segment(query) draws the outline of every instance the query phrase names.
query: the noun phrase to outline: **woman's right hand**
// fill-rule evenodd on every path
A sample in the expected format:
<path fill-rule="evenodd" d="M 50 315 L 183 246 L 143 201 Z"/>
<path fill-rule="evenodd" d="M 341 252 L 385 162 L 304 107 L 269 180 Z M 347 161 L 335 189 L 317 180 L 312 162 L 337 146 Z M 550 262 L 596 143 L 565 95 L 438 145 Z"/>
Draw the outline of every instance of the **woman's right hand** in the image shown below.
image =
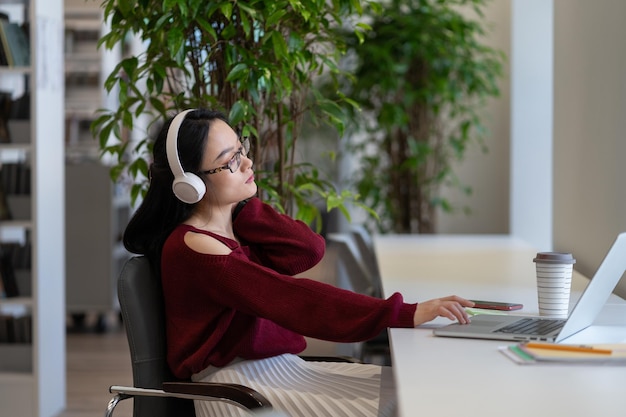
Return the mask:
<path fill-rule="evenodd" d="M 456 320 L 462 324 L 466 324 L 470 322 L 469 314 L 465 311 L 465 307 L 474 307 L 474 302 L 454 295 L 446 297 L 429 300 L 418 304 L 414 317 L 414 325 L 417 326 L 432 320 L 439 316 L 447 318 L 451 320 Z"/>

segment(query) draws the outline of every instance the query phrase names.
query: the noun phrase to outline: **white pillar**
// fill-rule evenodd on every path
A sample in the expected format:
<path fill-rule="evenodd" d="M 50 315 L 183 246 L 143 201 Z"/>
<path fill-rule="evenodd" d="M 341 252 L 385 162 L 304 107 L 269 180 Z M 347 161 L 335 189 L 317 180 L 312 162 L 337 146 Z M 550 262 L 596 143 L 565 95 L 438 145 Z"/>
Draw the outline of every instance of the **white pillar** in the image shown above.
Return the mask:
<path fill-rule="evenodd" d="M 522 238 L 541 250 L 551 250 L 553 242 L 553 54 L 553 39 L 554 11 L 553 0 L 512 0 L 511 95 L 511 151 L 510 226 L 511 234 Z"/>

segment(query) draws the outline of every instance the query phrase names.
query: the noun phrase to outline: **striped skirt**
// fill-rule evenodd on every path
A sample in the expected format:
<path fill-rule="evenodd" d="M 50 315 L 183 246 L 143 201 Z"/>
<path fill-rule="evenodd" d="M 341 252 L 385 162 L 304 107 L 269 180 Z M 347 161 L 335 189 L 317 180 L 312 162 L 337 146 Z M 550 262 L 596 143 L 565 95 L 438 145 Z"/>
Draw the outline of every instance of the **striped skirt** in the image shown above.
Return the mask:
<path fill-rule="evenodd" d="M 265 359 L 239 361 L 222 368 L 211 367 L 192 377 L 193 381 L 229 383 L 235 383 L 251 387 L 266 397 L 272 404 L 275 409 L 291 417 L 395 417 L 395 393 L 391 368 L 365 364 L 326 362 L 307 362 L 295 355 L 286 354 Z M 251 416 L 249 412 L 231 404 L 219 401 L 195 401 L 196 415 L 200 417 Z"/>

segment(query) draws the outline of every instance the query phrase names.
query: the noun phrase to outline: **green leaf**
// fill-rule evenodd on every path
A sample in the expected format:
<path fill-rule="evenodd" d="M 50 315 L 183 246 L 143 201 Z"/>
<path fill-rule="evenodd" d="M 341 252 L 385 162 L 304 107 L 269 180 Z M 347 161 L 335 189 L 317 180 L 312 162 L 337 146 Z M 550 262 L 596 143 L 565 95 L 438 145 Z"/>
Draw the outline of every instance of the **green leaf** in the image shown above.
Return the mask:
<path fill-rule="evenodd" d="M 167 46 L 170 56 L 178 63 L 182 65 L 184 62 L 185 55 L 184 54 L 185 37 L 183 32 L 181 28 L 174 27 L 169 30 L 167 34 Z"/>
<path fill-rule="evenodd" d="M 233 8 L 233 4 L 230 2 L 220 2 L 219 7 L 224 16 L 227 20 L 231 20 L 232 16 Z"/>
<path fill-rule="evenodd" d="M 232 124 L 236 125 L 244 121 L 246 114 L 246 107 L 242 101 L 238 99 L 238 101 L 234 103 L 229 114 L 229 119 Z"/>
<path fill-rule="evenodd" d="M 118 10 L 125 16 L 129 15 L 133 10 L 134 8 L 134 1 L 126 0 L 118 0 L 117 2 Z"/>
<path fill-rule="evenodd" d="M 150 98 L 150 103 L 155 110 L 162 114 L 165 114 L 167 110 L 165 104 L 160 99 L 153 97 Z"/>
<path fill-rule="evenodd" d="M 226 81 L 230 81 L 237 80 L 245 78 L 249 72 L 249 70 L 248 66 L 244 63 L 239 63 L 232 68 L 226 79 Z"/>
<path fill-rule="evenodd" d="M 274 49 L 274 54 L 277 59 L 281 59 L 287 55 L 288 51 L 287 45 L 284 38 L 280 32 L 272 32 L 271 37 L 272 45 Z"/>
<path fill-rule="evenodd" d="M 287 9 L 278 9 L 271 13 L 267 19 L 266 22 L 267 27 L 274 27 L 280 23 L 283 18 L 287 13 Z"/>

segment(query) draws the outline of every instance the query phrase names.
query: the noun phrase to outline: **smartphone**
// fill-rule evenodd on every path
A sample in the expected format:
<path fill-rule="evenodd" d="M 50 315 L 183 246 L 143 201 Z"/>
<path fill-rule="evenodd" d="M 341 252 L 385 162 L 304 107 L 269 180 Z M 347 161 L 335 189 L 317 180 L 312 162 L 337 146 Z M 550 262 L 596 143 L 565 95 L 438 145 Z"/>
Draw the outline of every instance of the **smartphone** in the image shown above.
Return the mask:
<path fill-rule="evenodd" d="M 509 311 L 522 309 L 524 304 L 516 303 L 500 302 L 488 301 L 476 300 L 472 300 L 475 304 L 474 308 L 486 309 L 499 310 Z"/>

